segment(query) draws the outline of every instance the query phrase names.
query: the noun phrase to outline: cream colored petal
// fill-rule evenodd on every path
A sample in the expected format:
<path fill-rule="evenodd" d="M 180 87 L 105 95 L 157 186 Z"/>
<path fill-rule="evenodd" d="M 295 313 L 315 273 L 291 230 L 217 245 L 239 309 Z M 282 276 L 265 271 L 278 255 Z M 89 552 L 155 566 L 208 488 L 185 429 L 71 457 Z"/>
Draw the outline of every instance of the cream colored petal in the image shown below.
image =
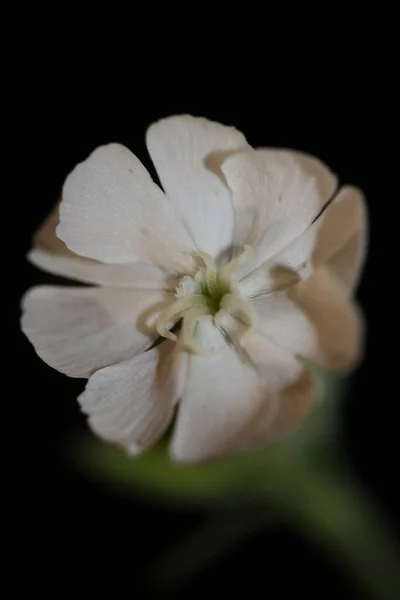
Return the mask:
<path fill-rule="evenodd" d="M 182 462 L 196 463 L 216 458 L 237 450 L 250 425 L 268 398 L 268 394 L 277 391 L 295 379 L 302 366 L 287 352 L 278 347 L 274 347 L 267 339 L 255 334 L 243 349 L 240 345 L 240 332 L 233 330 L 231 317 L 227 316 L 218 323 L 229 336 L 230 342 L 210 320 L 201 321 L 196 331 L 197 342 L 202 350 L 213 349 L 214 353 L 210 356 L 190 356 L 187 384 L 184 390 L 172 440 L 171 453 L 173 459 Z M 272 419 L 277 407 L 270 405 Z"/>
<path fill-rule="evenodd" d="M 229 191 L 224 180 L 220 167 L 223 160 L 234 151 L 247 146 L 244 136 L 237 130 L 209 120 L 188 115 L 180 115 L 163 119 L 149 127 L 147 134 L 147 146 L 165 191 L 178 210 L 198 248 L 216 257 L 231 245 L 233 228 L 233 213 Z"/>
<path fill-rule="evenodd" d="M 76 254 L 69 249 L 61 239 L 56 236 L 56 229 L 59 223 L 59 208 L 60 202 L 57 202 L 34 235 L 33 240 L 33 247 L 41 251 L 59 255 L 68 256 L 72 258 L 79 258 Z"/>
<path fill-rule="evenodd" d="M 352 300 L 348 296 L 347 291 L 329 271 L 321 267 L 314 272 L 309 278 L 296 284 L 285 292 L 279 292 L 255 298 L 252 303 L 259 317 L 259 332 L 278 345 L 291 351 L 296 355 L 307 359 L 324 368 L 335 371 L 346 370 L 354 366 L 359 359 L 362 351 L 363 333 L 362 321 L 359 312 Z"/>
<path fill-rule="evenodd" d="M 241 445 L 243 450 L 259 450 L 278 440 L 288 434 L 292 434 L 304 421 L 316 405 L 317 395 L 310 372 L 303 369 L 295 382 L 289 384 L 280 390 L 271 394 L 262 407 L 251 425 Z"/>
<path fill-rule="evenodd" d="M 88 377 L 99 368 L 120 362 L 131 357 L 147 348 L 157 336 L 155 328 L 155 321 L 159 311 L 163 309 L 174 299 L 173 295 L 155 291 L 113 290 L 106 288 L 80 288 L 42 286 L 31 289 L 25 296 L 23 302 L 22 330 L 33 345 L 39 357 L 55 369 L 72 377 Z"/>
<path fill-rule="evenodd" d="M 264 335 L 261 326 L 250 333 L 248 329 L 240 320 L 233 317 L 224 310 L 220 310 L 215 319 L 216 324 L 223 330 L 230 342 L 241 356 L 251 363 L 257 372 L 260 379 L 263 383 L 263 390 L 270 394 L 295 381 L 303 366 L 295 357 L 293 351 L 288 351 L 285 346 L 276 343 Z"/>
<path fill-rule="evenodd" d="M 150 290 L 171 291 L 175 290 L 179 283 L 179 278 L 175 275 L 170 274 L 161 268 L 149 263 L 136 263 L 132 265 L 110 265 L 78 257 L 72 258 L 58 254 L 52 254 L 36 249 L 29 251 L 27 258 L 32 264 L 50 273 L 84 283 L 101 285 L 112 288 L 124 288 L 138 290 Z"/>
<path fill-rule="evenodd" d="M 173 460 L 186 463 L 197 463 L 219 457 L 231 452 L 235 449 L 246 426 L 260 407 L 261 398 L 259 378 L 255 370 L 249 362 L 242 361 L 235 349 L 227 343 L 222 333 L 214 325 L 211 319 L 204 318 L 198 325 L 196 331 L 196 341 L 200 347 L 213 352 L 210 356 L 192 355 L 189 360 L 187 382 L 182 395 L 182 399 L 174 429 L 170 452 Z"/>
<path fill-rule="evenodd" d="M 257 371 L 262 384 L 263 400 L 260 408 L 242 436 L 238 448 L 253 449 L 264 447 L 282 435 L 293 430 L 313 407 L 316 399 L 312 378 L 299 361 L 294 356 L 292 351 L 278 344 L 256 331 L 251 336 L 243 337 L 247 329 L 238 321 L 221 311 L 217 318 L 219 324 L 227 334 L 239 351 L 245 352 Z"/>
<path fill-rule="evenodd" d="M 343 188 L 343 205 L 347 196 L 349 202 L 354 206 L 348 208 L 348 214 L 344 215 L 347 210 L 343 209 L 343 218 L 339 217 L 340 209 L 337 210 L 338 215 L 337 222 L 343 223 L 343 230 L 348 229 L 349 225 L 344 226 L 344 222 L 353 223 L 353 229 L 346 241 L 341 247 L 334 252 L 330 252 L 326 265 L 351 293 L 357 288 L 360 279 L 366 258 L 368 239 L 368 222 L 367 209 L 364 197 L 360 191 L 355 188 Z M 322 263 L 325 256 L 317 254 L 322 252 L 317 244 L 315 252 L 313 256 L 313 263 Z M 322 231 L 319 239 L 323 239 Z M 334 228 L 332 225 L 332 232 Z"/>
<path fill-rule="evenodd" d="M 243 279 L 239 285 L 243 294 L 247 296 L 256 295 L 270 291 L 280 285 L 279 275 L 285 272 L 289 278 L 292 271 L 292 282 L 296 273 L 299 278 L 306 278 L 319 266 L 326 265 L 345 285 L 349 292 L 353 291 L 358 282 L 365 255 L 367 232 L 367 222 L 365 202 L 362 194 L 358 189 L 347 186 L 342 188 L 338 194 L 321 215 L 308 229 L 285 249 L 273 257 L 248 276 Z"/>
<path fill-rule="evenodd" d="M 337 277 L 350 288 L 353 289 L 358 281 L 365 254 L 367 231 L 367 220 L 365 200 L 361 191 L 353 187 L 347 186 L 342 188 L 335 199 L 312 227 L 316 231 L 315 242 L 310 262 L 313 268 L 327 264 Z"/>
<path fill-rule="evenodd" d="M 183 381 L 180 357 L 173 342 L 166 341 L 156 347 L 124 362 L 97 371 L 89 380 L 84 392 L 78 399 L 83 411 L 89 418 L 89 423 L 94 432 L 102 438 L 122 446 L 131 454 L 137 454 L 151 447 L 164 432 L 171 421 L 175 405 L 180 395 Z"/>
<path fill-rule="evenodd" d="M 260 148 L 255 150 L 249 150 L 237 153 L 227 158 L 221 167 L 232 191 L 232 197 L 236 215 L 235 224 L 236 228 L 234 242 L 239 251 L 246 243 L 254 248 L 254 255 L 251 261 L 241 269 L 240 276 L 250 273 L 272 256 L 286 247 L 309 226 L 333 194 L 337 185 L 336 176 L 318 159 L 296 151 Z"/>
<path fill-rule="evenodd" d="M 177 277 L 151 263 L 137 263 L 130 265 L 110 265 L 93 260 L 84 258 L 72 252 L 56 235 L 56 228 L 59 222 L 59 204 L 57 204 L 36 233 L 33 240 L 34 246 L 28 255 L 28 260 L 36 266 L 52 274 L 91 284 L 105 285 L 111 287 L 121 287 L 137 289 L 174 290 L 178 284 Z"/>
<path fill-rule="evenodd" d="M 185 272 L 191 272 L 192 260 L 183 252 L 194 248 L 192 243 L 171 204 L 159 187 L 152 181 L 149 174 L 137 158 L 126 148 L 118 144 L 110 144 L 98 148 L 83 162 L 76 166 L 67 178 L 63 188 L 60 209 L 60 223 L 57 228 L 57 235 L 74 252 L 82 256 L 110 264 L 124 264 L 139 261 L 151 262 L 160 266 Z"/>

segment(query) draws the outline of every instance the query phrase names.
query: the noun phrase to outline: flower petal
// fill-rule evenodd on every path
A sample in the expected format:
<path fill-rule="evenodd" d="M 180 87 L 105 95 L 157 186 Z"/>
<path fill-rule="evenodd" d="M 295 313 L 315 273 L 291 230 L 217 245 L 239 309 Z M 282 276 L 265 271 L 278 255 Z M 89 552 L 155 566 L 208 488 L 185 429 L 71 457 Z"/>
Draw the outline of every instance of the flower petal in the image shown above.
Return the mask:
<path fill-rule="evenodd" d="M 232 191 L 232 198 L 236 214 L 235 223 L 236 228 L 234 240 L 235 246 L 240 250 L 246 243 L 254 249 L 254 258 L 239 272 L 242 276 L 251 272 L 275 254 L 283 249 L 304 231 L 312 222 L 335 191 L 337 184 L 336 177 L 325 165 L 315 158 L 299 152 L 280 149 L 259 148 L 236 153 L 225 160 L 221 168 Z"/>
<path fill-rule="evenodd" d="M 336 225 L 327 223 L 322 225 L 321 231 L 318 235 L 319 239 L 324 240 L 324 235 L 322 228 L 330 229 L 333 238 L 335 229 L 339 240 L 338 230 L 341 229 L 342 240 L 347 230 L 347 240 L 340 245 L 336 243 L 335 253 L 331 249 L 329 253 L 324 254 L 325 247 L 317 243 L 312 260 L 313 264 L 321 264 L 328 258 L 326 265 L 351 293 L 357 288 L 365 261 L 368 238 L 368 228 L 366 204 L 361 191 L 351 187 L 342 189 L 342 199 L 343 207 L 337 206 L 335 218 Z M 327 233 L 326 248 L 330 245 Z M 331 220 L 333 221 L 333 214 Z"/>
<path fill-rule="evenodd" d="M 266 401 L 249 428 L 248 433 L 240 446 L 245 450 L 258 450 L 277 440 L 287 434 L 292 433 L 304 420 L 314 407 L 316 405 L 317 395 L 312 377 L 308 371 L 303 369 L 295 382 L 291 383 L 277 392 L 271 394 L 270 398 Z M 271 410 L 273 406 L 276 410 Z"/>
<path fill-rule="evenodd" d="M 240 282 L 239 286 L 243 294 L 247 296 L 256 295 L 270 291 L 279 286 L 279 273 L 291 272 L 299 278 L 306 278 L 319 266 L 326 265 L 345 285 L 350 292 L 354 290 L 358 282 L 365 255 L 367 232 L 367 223 L 365 203 L 363 195 L 358 189 L 347 186 L 342 188 L 335 198 L 313 224 L 301 235 L 284 250 L 273 257 Z"/>
<path fill-rule="evenodd" d="M 85 390 L 78 399 L 84 413 L 89 416 L 89 424 L 96 434 L 104 439 L 122 445 L 130 454 L 137 454 L 153 445 L 166 429 L 172 419 L 174 407 L 180 395 L 182 386 L 182 372 L 179 357 L 174 342 L 166 341 L 156 347 L 124 362 L 97 371 L 89 380 Z"/>
<path fill-rule="evenodd" d="M 57 254 L 69 256 L 72 258 L 79 258 L 76 254 L 69 249 L 61 239 L 56 236 L 56 229 L 59 223 L 59 210 L 60 202 L 57 202 L 34 235 L 33 240 L 33 247 L 52 254 Z"/>
<path fill-rule="evenodd" d="M 171 269 L 190 271 L 191 259 L 182 252 L 193 249 L 193 245 L 171 204 L 140 162 L 127 148 L 118 144 L 110 144 L 98 148 L 83 162 L 76 166 L 66 180 L 63 189 L 60 207 L 60 223 L 57 228 L 57 234 L 71 250 L 82 256 L 112 264 L 123 264 L 138 261 L 147 261 Z"/>
<path fill-rule="evenodd" d="M 26 295 L 23 302 L 22 330 L 33 345 L 39 357 L 55 369 L 72 377 L 88 377 L 97 369 L 120 362 L 131 357 L 147 348 L 157 336 L 154 324 L 157 314 L 175 297 L 156 291 L 114 290 L 106 288 L 74 288 L 46 286 L 31 288 Z"/>
<path fill-rule="evenodd" d="M 235 150 L 247 146 L 244 136 L 237 130 L 212 121 L 187 115 L 182 115 L 163 119 L 149 127 L 146 138 L 148 149 L 166 193 L 178 210 L 198 248 L 215 258 L 231 245 L 233 228 L 233 212 L 229 190 L 220 169 L 221 162 Z"/>
<path fill-rule="evenodd" d="M 179 280 L 177 276 L 168 273 L 163 269 L 149 263 L 136 263 L 132 265 L 110 265 L 78 257 L 74 259 L 67 256 L 48 253 L 37 249 L 32 249 L 28 254 L 27 258 L 34 265 L 49 273 L 84 283 L 101 285 L 113 288 L 123 288 L 139 290 L 148 290 L 173 291 L 178 286 Z"/>
<path fill-rule="evenodd" d="M 325 269 L 321 267 L 315 271 L 311 277 L 298 283 L 284 292 L 279 292 L 255 298 L 252 303 L 259 316 L 259 331 L 273 342 L 322 367 L 334 371 L 341 371 L 353 367 L 360 357 L 362 342 L 362 324 L 359 312 L 340 282 Z"/>
<path fill-rule="evenodd" d="M 259 377 L 249 361 L 245 362 L 232 346 L 228 344 L 220 330 L 208 318 L 199 322 L 196 331 L 196 340 L 200 347 L 215 351 L 211 356 L 192 355 L 189 361 L 187 383 L 184 390 L 174 430 L 170 452 L 173 459 L 179 462 L 195 463 L 215 458 L 233 451 L 237 446 L 241 437 L 260 406 L 262 397 Z"/>
<path fill-rule="evenodd" d="M 59 204 L 57 204 L 34 236 L 34 248 L 28 253 L 28 260 L 36 266 L 50 273 L 87 283 L 116 287 L 121 287 L 138 289 L 173 290 L 178 284 L 177 278 L 155 265 L 148 263 L 137 263 L 130 265 L 110 265 L 93 260 L 81 257 L 70 250 L 56 235 L 56 228 L 59 222 Z"/>
<path fill-rule="evenodd" d="M 312 408 L 316 399 L 312 378 L 300 362 L 295 357 L 292 352 L 255 331 L 250 337 L 243 338 L 246 329 L 241 322 L 220 311 L 217 320 L 219 324 L 238 348 L 245 352 L 258 372 L 262 384 L 263 394 L 263 401 L 253 420 L 249 423 L 245 433 L 240 442 L 240 448 L 260 448 L 267 445 L 281 435 L 292 430 L 305 416 Z"/>

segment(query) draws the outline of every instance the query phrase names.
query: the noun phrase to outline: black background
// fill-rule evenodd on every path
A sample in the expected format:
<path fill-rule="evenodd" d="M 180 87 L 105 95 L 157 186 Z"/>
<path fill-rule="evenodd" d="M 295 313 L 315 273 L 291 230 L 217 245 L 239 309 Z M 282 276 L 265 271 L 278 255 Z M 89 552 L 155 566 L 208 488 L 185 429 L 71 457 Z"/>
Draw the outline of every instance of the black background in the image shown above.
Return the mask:
<path fill-rule="evenodd" d="M 251 144 L 297 148 L 320 157 L 340 176 L 342 182 L 358 185 L 366 193 L 371 221 L 370 250 L 366 270 L 357 295 L 369 324 L 365 360 L 353 377 L 351 392 L 343 408 L 341 433 L 348 459 L 359 479 L 376 499 L 398 535 L 400 519 L 395 493 L 398 465 L 396 406 L 398 402 L 396 327 L 399 302 L 396 287 L 398 260 L 396 223 L 399 192 L 398 140 L 399 129 L 393 98 L 383 91 L 376 99 L 366 91 L 338 92 L 334 87 L 325 93 L 301 93 L 294 87 L 268 85 L 258 69 L 244 68 L 234 72 L 191 70 L 178 63 L 132 72 L 24 74 L 10 81 L 3 123 L 6 134 L 2 141 L 7 156 L 3 176 L 10 189 L 2 200 L 7 215 L 3 222 L 4 298 L 11 304 L 5 315 L 5 331 L 11 333 L 11 343 L 4 341 L 3 375 L 7 384 L 3 392 L 5 412 L 1 436 L 6 441 L 3 462 L 10 477 L 3 489 L 11 507 L 3 514 L 7 543 L 5 547 L 14 591 L 32 591 L 57 597 L 63 593 L 112 592 L 112 597 L 149 597 L 154 593 L 142 583 L 144 571 L 158 557 L 207 516 L 199 511 L 179 511 L 119 495 L 80 476 L 67 465 L 63 453 L 65 438 L 83 423 L 75 398 L 84 385 L 82 380 L 69 380 L 43 364 L 19 331 L 19 301 L 26 288 L 51 279 L 24 261 L 33 234 L 58 197 L 65 175 L 99 144 L 115 141 L 125 144 L 149 167 L 144 141 L 145 128 L 153 121 L 170 114 L 190 113 L 234 125 L 244 133 Z M 309 597 L 358 598 L 351 585 L 329 561 L 294 531 L 278 526 L 247 539 L 240 547 L 185 587 L 181 595 L 213 593 L 284 594 L 301 593 Z"/>

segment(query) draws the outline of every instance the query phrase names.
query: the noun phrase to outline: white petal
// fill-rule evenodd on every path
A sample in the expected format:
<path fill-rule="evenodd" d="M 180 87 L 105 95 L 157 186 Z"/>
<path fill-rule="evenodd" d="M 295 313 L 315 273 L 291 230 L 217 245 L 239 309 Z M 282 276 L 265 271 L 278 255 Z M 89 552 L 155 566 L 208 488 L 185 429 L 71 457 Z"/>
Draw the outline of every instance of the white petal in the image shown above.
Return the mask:
<path fill-rule="evenodd" d="M 341 244 L 341 248 L 337 243 L 335 252 L 330 252 L 326 265 L 345 286 L 351 292 L 357 288 L 365 261 L 368 241 L 368 224 L 366 204 L 361 191 L 354 188 L 344 188 L 343 191 L 342 203 L 348 205 L 341 211 L 338 206 L 336 221 L 338 223 L 342 222 L 342 236 L 344 231 L 348 231 L 348 236 L 346 242 Z M 317 244 L 313 259 L 313 263 L 317 262 L 320 264 L 327 258 L 323 254 L 323 248 L 319 248 Z M 324 240 L 322 231 L 319 239 Z M 332 223 L 331 229 L 333 236 L 334 227 Z M 340 228 L 339 224 L 336 231 Z"/>
<path fill-rule="evenodd" d="M 310 410 L 314 404 L 316 397 L 311 376 L 294 356 L 292 352 L 256 331 L 248 338 L 242 338 L 243 334 L 246 330 L 241 323 L 221 311 L 217 318 L 218 322 L 237 346 L 247 355 L 256 369 L 262 382 L 263 396 L 263 402 L 255 417 L 248 426 L 246 431 L 240 443 L 240 448 L 250 449 L 263 447 L 271 442 L 276 438 L 295 428 Z"/>
<path fill-rule="evenodd" d="M 27 258 L 34 265 L 49 273 L 85 283 L 102 285 L 113 288 L 123 288 L 139 290 L 155 290 L 174 291 L 178 285 L 180 279 L 176 276 L 168 273 L 161 268 L 149 263 L 136 263 L 132 265 L 110 265 L 78 257 L 72 258 L 63 255 L 47 253 L 38 249 L 33 249 L 28 254 Z"/>
<path fill-rule="evenodd" d="M 180 395 L 183 381 L 181 367 L 175 344 L 166 340 L 158 346 L 138 356 L 118 364 L 97 371 L 89 380 L 84 392 L 78 399 L 84 412 L 89 416 L 89 423 L 95 433 L 104 439 L 122 445 L 130 454 L 137 454 L 153 445 L 164 432 L 172 419 L 174 407 Z"/>
<path fill-rule="evenodd" d="M 208 120 L 187 115 L 182 115 L 164 119 L 152 125 L 147 132 L 147 146 L 166 193 L 175 204 L 198 248 L 216 257 L 231 245 L 233 228 L 233 211 L 229 192 L 220 169 L 221 162 L 233 151 L 246 146 L 245 137 L 233 127 L 228 127 Z"/>
<path fill-rule="evenodd" d="M 201 348 L 212 348 L 215 352 L 210 356 L 194 355 L 190 357 L 187 383 L 183 393 L 171 444 L 171 455 L 173 459 L 180 462 L 195 463 L 219 457 L 234 450 L 238 445 L 243 433 L 261 405 L 261 386 L 258 375 L 249 361 L 243 361 L 234 348 L 226 342 L 222 334 L 208 318 L 199 323 L 196 332 L 196 340 Z"/>
<path fill-rule="evenodd" d="M 23 301 L 22 330 L 33 345 L 38 355 L 48 364 L 59 371 L 73 377 L 88 377 L 97 369 L 120 362 L 146 349 L 157 336 L 154 325 L 157 314 L 172 301 L 175 297 L 156 291 L 114 290 L 106 288 L 78 288 L 42 286 L 29 290 Z"/>
<path fill-rule="evenodd" d="M 259 331 L 275 343 L 312 362 L 330 370 L 343 370 L 353 367 L 360 357 L 362 342 L 362 323 L 359 313 L 344 287 L 325 269 L 319 268 L 307 279 L 298 283 L 284 292 L 279 292 L 255 298 L 252 302 L 259 316 Z"/>
<path fill-rule="evenodd" d="M 257 450 L 266 446 L 284 436 L 291 433 L 302 424 L 304 420 L 310 413 L 316 404 L 317 396 L 314 384 L 310 374 L 307 370 L 302 370 L 296 381 L 288 385 L 277 392 L 271 394 L 269 399 L 265 403 L 249 428 L 248 434 L 242 443 L 241 447 L 246 450 Z"/>
<path fill-rule="evenodd" d="M 56 228 L 59 222 L 59 205 L 57 204 L 36 233 L 34 237 L 34 248 L 28 253 L 28 259 L 36 266 L 50 273 L 87 283 L 103 285 L 113 287 L 121 287 L 139 289 L 150 289 L 171 290 L 175 289 L 178 283 L 176 277 L 155 265 L 148 263 L 136 263 L 132 265 L 110 265 L 81 257 L 70 250 L 56 235 Z"/>
<path fill-rule="evenodd" d="M 236 215 L 235 245 L 240 249 L 246 244 L 252 246 L 255 252 L 253 258 L 241 271 L 242 275 L 249 273 L 272 256 L 283 249 L 305 230 L 312 222 L 335 191 L 337 182 L 333 173 L 316 158 L 295 151 L 261 148 L 240 152 L 228 157 L 221 167 L 232 191 L 232 197 Z"/>
<path fill-rule="evenodd" d="M 295 380 L 302 368 L 301 364 L 294 356 L 293 352 L 289 352 L 286 348 L 279 344 L 275 344 L 272 340 L 264 336 L 262 328 L 254 331 L 248 336 L 248 328 L 239 320 L 233 317 L 224 310 L 222 310 L 216 315 L 215 320 L 217 324 L 224 332 L 239 353 L 247 355 L 248 358 L 257 371 L 261 379 L 266 381 L 268 392 L 278 390 Z"/>
<path fill-rule="evenodd" d="M 314 269 L 322 265 L 327 265 L 345 285 L 349 291 L 353 290 L 357 284 L 362 267 L 366 248 L 367 224 L 365 202 L 363 196 L 360 191 L 352 187 L 343 187 L 335 198 L 313 224 L 299 237 L 281 252 L 274 256 L 248 276 L 244 278 L 239 285 L 242 292 L 245 296 L 257 295 L 278 287 L 280 273 L 292 271 L 292 275 L 298 274 L 299 278 L 308 277 Z"/>
<path fill-rule="evenodd" d="M 57 202 L 34 235 L 33 240 L 33 246 L 41 250 L 49 253 L 69 256 L 72 258 L 77 258 L 77 255 L 67 248 L 67 247 L 61 239 L 56 236 L 56 229 L 59 223 L 59 208 L 60 202 Z"/>
<path fill-rule="evenodd" d="M 194 248 L 185 230 L 171 204 L 160 189 L 151 179 L 149 174 L 137 158 L 126 148 L 118 144 L 110 144 L 98 148 L 83 162 L 76 166 L 64 183 L 60 208 L 60 223 L 57 229 L 57 234 L 71 250 L 80 255 L 107 263 L 122 264 L 138 261 L 147 261 L 165 267 L 184 271 L 190 269 L 191 261 L 183 252 Z"/>

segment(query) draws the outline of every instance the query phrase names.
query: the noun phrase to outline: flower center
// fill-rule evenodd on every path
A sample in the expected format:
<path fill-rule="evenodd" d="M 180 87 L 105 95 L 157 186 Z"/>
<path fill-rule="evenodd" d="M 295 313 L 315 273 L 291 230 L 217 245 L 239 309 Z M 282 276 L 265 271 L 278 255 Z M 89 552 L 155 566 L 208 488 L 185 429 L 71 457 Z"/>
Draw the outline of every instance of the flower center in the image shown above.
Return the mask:
<path fill-rule="evenodd" d="M 178 337 L 170 330 L 182 318 L 182 325 L 179 340 L 188 348 L 199 354 L 199 350 L 194 342 L 194 334 L 197 323 L 202 317 L 210 315 L 214 317 L 223 309 L 237 318 L 247 326 L 247 334 L 253 330 L 257 318 L 253 307 L 235 292 L 233 284 L 233 275 L 236 270 L 248 261 L 252 253 L 251 246 L 245 246 L 243 253 L 219 270 L 213 259 L 205 252 L 192 252 L 191 255 L 203 264 L 193 278 L 186 276 L 182 278 L 176 292 L 177 300 L 157 317 L 156 328 L 160 336 L 176 341 Z"/>

